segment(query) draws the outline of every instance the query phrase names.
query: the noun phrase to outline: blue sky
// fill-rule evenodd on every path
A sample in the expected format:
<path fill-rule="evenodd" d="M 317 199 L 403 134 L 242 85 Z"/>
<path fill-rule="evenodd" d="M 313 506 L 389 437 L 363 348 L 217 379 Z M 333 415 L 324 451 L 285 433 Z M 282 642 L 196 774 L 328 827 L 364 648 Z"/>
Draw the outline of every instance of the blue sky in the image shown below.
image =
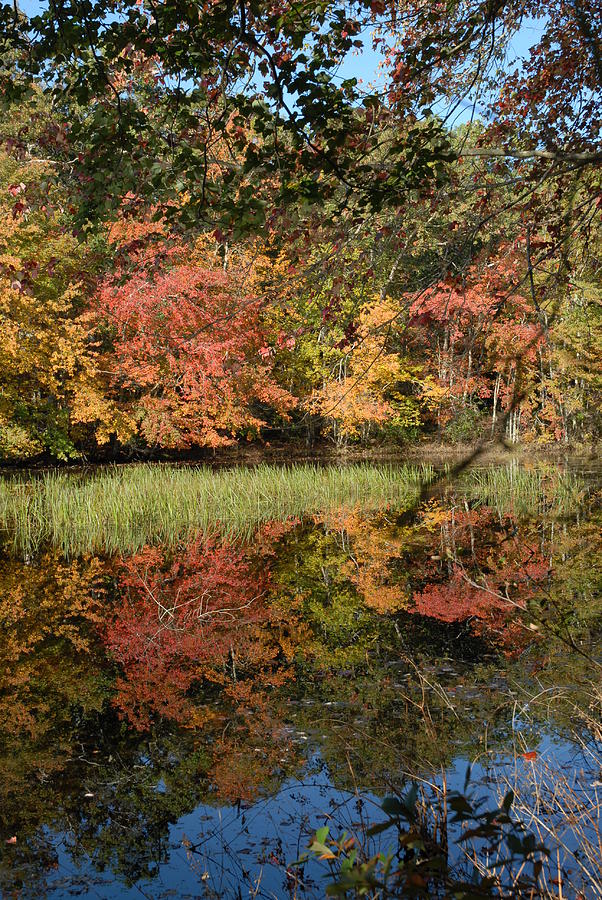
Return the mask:
<path fill-rule="evenodd" d="M 341 67 L 339 71 L 339 78 L 346 78 L 355 77 L 362 82 L 368 84 L 375 81 L 378 77 L 379 65 L 382 61 L 382 56 L 372 49 L 370 35 L 366 35 L 364 49 L 349 57 Z M 517 60 L 528 56 L 529 49 L 537 43 L 544 30 L 544 20 L 529 19 L 524 22 L 520 30 L 514 37 L 510 44 L 507 57 L 507 65 L 509 69 Z M 454 124 L 458 124 L 469 119 L 472 112 L 472 105 L 467 102 L 454 118 Z"/>
<path fill-rule="evenodd" d="M 339 70 L 338 77 L 342 79 L 353 77 L 367 85 L 376 81 L 379 76 L 379 66 L 382 61 L 382 55 L 372 49 L 370 34 L 365 34 L 364 48 L 349 56 Z M 526 56 L 530 47 L 536 43 L 543 31 L 543 20 L 526 20 L 511 43 L 508 59 L 508 67 L 516 60 Z M 19 0 L 19 6 L 27 15 L 34 15 L 46 7 L 46 3 L 41 3 L 37 0 Z M 458 124 L 469 119 L 472 111 L 472 105 L 467 102 L 461 110 L 455 115 L 454 124 Z"/>

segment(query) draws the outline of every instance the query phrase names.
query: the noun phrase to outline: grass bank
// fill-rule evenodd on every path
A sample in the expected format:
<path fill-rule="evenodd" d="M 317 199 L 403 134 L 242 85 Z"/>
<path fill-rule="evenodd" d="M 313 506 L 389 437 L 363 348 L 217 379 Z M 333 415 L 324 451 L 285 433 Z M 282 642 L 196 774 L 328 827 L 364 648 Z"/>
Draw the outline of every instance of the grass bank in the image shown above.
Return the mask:
<path fill-rule="evenodd" d="M 560 471 L 549 465 L 539 465 L 535 467 L 521 467 L 515 461 L 505 466 L 493 466 L 467 472 L 460 480 L 460 485 L 468 497 L 495 508 L 501 513 L 523 516 L 535 516 L 549 514 L 557 516 L 571 515 L 582 503 L 586 492 L 586 487 L 582 478 L 572 472 Z"/>
<path fill-rule="evenodd" d="M 384 466 L 354 465 L 344 467 L 305 465 L 290 467 L 263 465 L 252 468 L 236 468 L 215 471 L 207 467 L 185 468 L 153 464 L 106 469 L 91 476 L 50 472 L 34 478 L 0 479 L 0 529 L 16 553 L 30 553 L 47 543 L 70 555 L 92 552 L 116 553 L 132 552 L 149 543 L 174 544 L 200 534 L 220 533 L 225 536 L 248 537 L 263 523 L 358 506 L 368 511 L 392 505 L 402 509 L 418 497 L 422 485 L 434 475 L 429 465 Z"/>
<path fill-rule="evenodd" d="M 147 544 L 175 544 L 202 534 L 248 539 L 261 524 L 358 507 L 367 512 L 387 508 L 406 509 L 419 500 L 422 489 L 435 481 L 435 470 L 430 464 L 270 465 L 213 469 L 208 467 L 181 467 L 154 463 L 105 468 L 91 472 L 46 472 L 34 475 L 0 478 L 0 531 L 14 553 L 31 554 L 48 544 L 70 556 L 85 553 L 129 553 Z M 497 508 L 502 513 L 522 515 L 569 515 L 583 500 L 584 481 L 549 464 L 526 468 L 514 463 L 468 470 L 449 487 L 467 499 Z M 445 468 L 436 492 L 445 489 Z"/>

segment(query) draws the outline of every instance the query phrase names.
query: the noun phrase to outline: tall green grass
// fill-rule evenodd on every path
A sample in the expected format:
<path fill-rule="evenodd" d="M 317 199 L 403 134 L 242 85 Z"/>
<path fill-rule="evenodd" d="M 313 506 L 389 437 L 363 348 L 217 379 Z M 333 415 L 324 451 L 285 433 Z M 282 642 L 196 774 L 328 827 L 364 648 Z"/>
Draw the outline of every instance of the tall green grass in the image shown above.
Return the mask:
<path fill-rule="evenodd" d="M 48 543 L 66 554 L 132 552 L 149 543 L 173 544 L 200 534 L 219 533 L 228 537 L 250 537 L 258 526 L 270 520 L 282 520 L 354 506 L 373 511 L 390 505 L 405 508 L 419 496 L 421 486 L 434 475 L 431 466 L 378 466 L 320 467 L 309 465 L 290 467 L 263 466 L 214 471 L 208 468 L 187 468 L 158 465 L 140 465 L 110 469 L 88 476 L 52 472 L 33 479 L 0 479 L 0 529 L 16 553 L 31 553 Z"/>
<path fill-rule="evenodd" d="M 560 471 L 546 466 L 526 468 L 510 463 L 509 465 L 469 471 L 467 478 L 463 479 L 462 486 L 468 496 L 485 504 L 497 508 L 500 512 L 521 515 L 540 515 L 546 513 L 558 515 L 569 515 L 579 507 L 584 499 L 585 487 L 583 480 L 573 473 Z"/>

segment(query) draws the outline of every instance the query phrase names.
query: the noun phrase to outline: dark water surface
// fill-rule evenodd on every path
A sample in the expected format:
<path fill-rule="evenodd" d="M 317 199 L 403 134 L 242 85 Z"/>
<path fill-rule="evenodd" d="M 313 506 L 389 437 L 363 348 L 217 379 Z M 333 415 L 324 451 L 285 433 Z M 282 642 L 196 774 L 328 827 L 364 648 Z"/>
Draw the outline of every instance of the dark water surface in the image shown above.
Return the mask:
<path fill-rule="evenodd" d="M 563 896 L 602 897 L 602 876 L 595 860 L 601 778 L 600 767 L 600 520 L 595 472 L 582 472 L 569 492 L 558 490 L 559 473 L 547 471 L 536 496 L 505 481 L 475 493 L 465 482 L 447 486 L 442 496 L 410 506 L 365 513 L 359 507 L 261 525 L 251 540 L 196 538 L 175 546 L 148 546 L 132 554 L 67 557 L 49 545 L 33 553 L 9 552 L 10 534 L 0 564 L 0 885 L 4 897 L 322 897 L 331 878 L 328 862 L 314 860 L 295 867 L 317 828 L 328 824 L 332 836 L 347 831 L 366 855 L 396 846 L 392 831 L 369 837 L 366 829 L 384 819 L 382 799 L 403 793 L 413 779 L 430 795 L 463 787 L 469 762 L 474 789 L 493 809 L 510 786 L 517 791 L 517 812 L 552 843 L 551 828 L 563 849 L 554 857 Z M 462 864 L 451 827 L 449 856 Z"/>

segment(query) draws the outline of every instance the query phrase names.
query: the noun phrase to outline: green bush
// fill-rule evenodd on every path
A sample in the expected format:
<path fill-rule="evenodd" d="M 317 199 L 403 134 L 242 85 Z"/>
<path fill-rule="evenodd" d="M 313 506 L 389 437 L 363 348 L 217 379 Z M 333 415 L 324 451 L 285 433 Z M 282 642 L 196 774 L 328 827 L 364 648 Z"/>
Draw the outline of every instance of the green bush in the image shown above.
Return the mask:
<path fill-rule="evenodd" d="M 484 415 L 476 406 L 469 405 L 463 407 L 458 411 L 453 420 L 446 425 L 443 431 L 443 435 L 444 439 L 453 443 L 465 443 L 470 442 L 477 438 L 482 431 Z"/>

